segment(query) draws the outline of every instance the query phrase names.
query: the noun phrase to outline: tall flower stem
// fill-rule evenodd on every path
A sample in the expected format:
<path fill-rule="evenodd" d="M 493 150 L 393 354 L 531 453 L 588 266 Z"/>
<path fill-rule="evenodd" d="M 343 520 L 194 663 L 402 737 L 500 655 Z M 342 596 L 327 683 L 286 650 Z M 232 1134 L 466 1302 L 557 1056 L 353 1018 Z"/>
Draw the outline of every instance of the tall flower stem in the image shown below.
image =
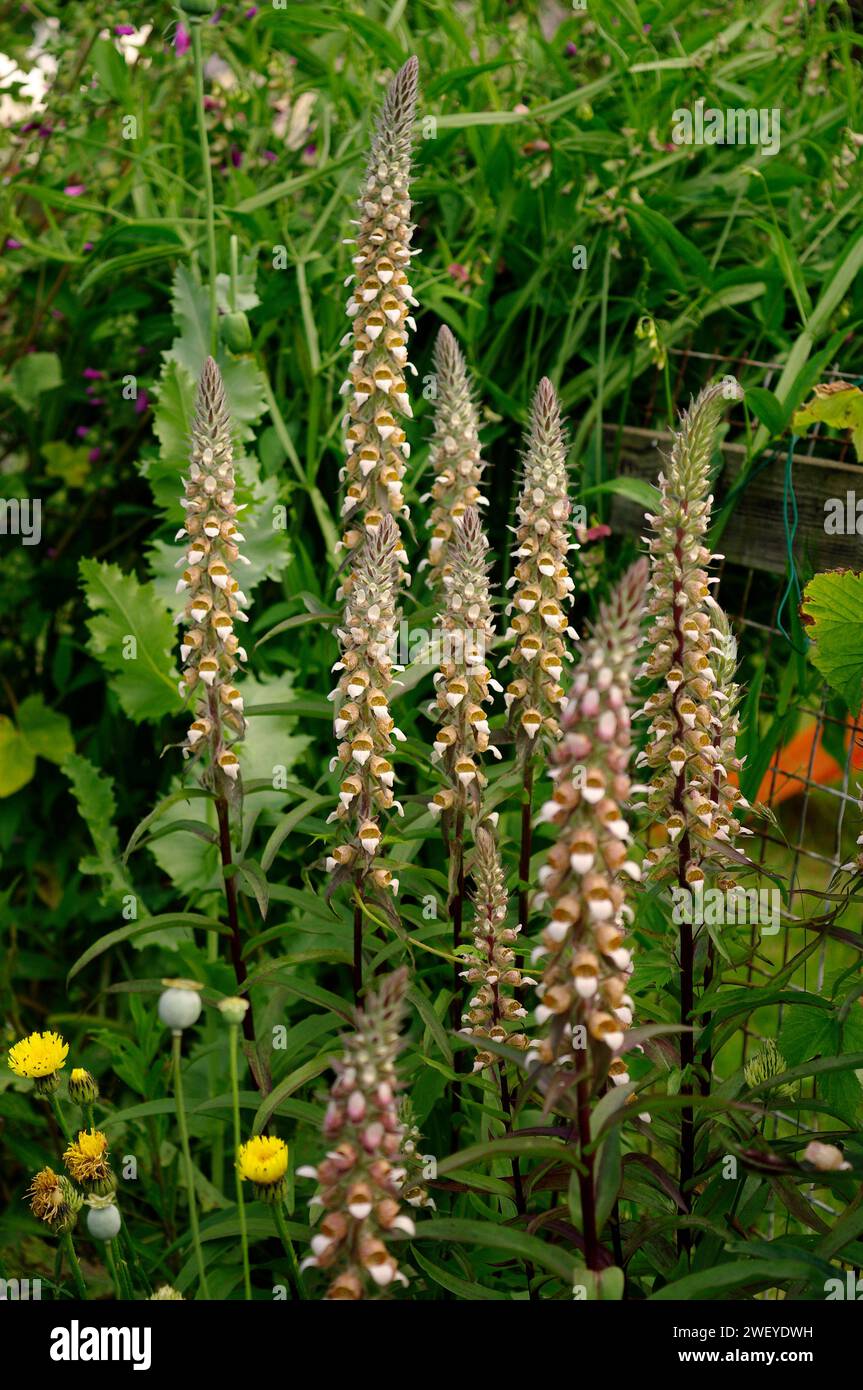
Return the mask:
<path fill-rule="evenodd" d="M 532 799 L 534 768 L 532 760 L 529 756 L 524 764 L 522 798 L 521 825 L 521 842 L 519 866 L 519 920 L 523 930 L 527 935 L 528 927 L 530 883 L 530 865 L 532 849 Z"/>
<path fill-rule="evenodd" d="M 178 1029 L 173 1032 L 172 1044 L 175 1103 L 184 1161 L 190 1222 L 199 1278 L 200 1291 L 206 1299 L 210 1298 L 202 1252 L 189 1135 L 185 1111 L 181 1061 L 182 1031 Z"/>
<path fill-rule="evenodd" d="M 200 22 L 193 21 L 191 25 L 194 65 L 197 121 L 206 204 L 206 220 L 209 266 L 210 328 L 210 352 L 215 353 L 217 337 L 217 313 L 216 280 L 217 270 L 215 220 L 214 191 L 205 116 L 204 93 L 203 55 Z"/>
<path fill-rule="evenodd" d="M 591 1270 L 599 1269 L 599 1249 L 596 1218 L 594 1171 L 594 1157 L 590 1149 L 591 1137 L 590 1114 L 591 1088 L 589 1077 L 583 1076 L 577 1084 L 577 1106 L 580 1166 L 578 1175 L 581 1203 L 586 1267 Z"/>
<path fill-rule="evenodd" d="M 66 1232 L 61 1238 L 60 1244 L 67 1258 L 77 1297 L 82 1300 L 88 1300 L 87 1289 L 76 1254 L 71 1234 Z"/>
<path fill-rule="evenodd" d="M 238 1045 L 238 1026 L 231 1022 L 229 1032 L 229 1049 L 233 1128 L 235 1158 L 241 1142 L 238 1065 L 237 1055 Z M 235 1161 L 234 1166 L 243 1267 L 245 1299 L 250 1302 L 252 1296 L 251 1287 L 247 1227 L 243 1187 L 239 1169 Z"/>
<path fill-rule="evenodd" d="M 294 1248 L 286 1226 L 284 1211 L 280 1202 L 273 1204 L 273 1210 L 276 1227 L 283 1246 L 289 1259 L 291 1294 L 293 1300 L 302 1301 L 304 1297 L 302 1281 Z"/>
<path fill-rule="evenodd" d="M 247 978 L 247 968 L 243 957 L 242 940 L 239 919 L 236 882 L 233 872 L 233 861 L 228 804 L 226 798 L 219 796 L 216 803 L 219 832 L 219 842 L 228 919 L 231 934 L 230 941 L 231 956 L 238 988 L 242 988 Z M 254 1045 L 256 1038 L 252 1005 L 249 998 L 249 1007 L 244 1016 L 243 1029 L 246 1040 Z"/>
<path fill-rule="evenodd" d="M 358 873 L 355 882 L 355 901 L 353 923 L 353 980 L 354 1002 L 358 1003 L 362 992 L 363 984 L 363 961 L 362 957 L 363 931 L 362 878 Z"/>
<path fill-rule="evenodd" d="M 61 1105 L 56 1095 L 50 1095 L 50 1106 L 64 1142 L 71 1136 L 71 1131 L 67 1129 L 66 1122 Z"/>
<path fill-rule="evenodd" d="M 465 886 L 464 859 L 464 831 L 465 819 L 464 808 L 460 806 L 457 812 L 454 833 L 450 841 L 450 875 L 454 888 L 450 909 L 453 945 L 454 952 L 462 943 L 462 932 Z M 453 981 L 452 1024 L 454 1031 L 459 1028 L 461 1020 L 462 998 L 461 970 L 462 962 L 458 957 L 453 964 Z M 456 1055 L 456 1066 L 460 1055 Z"/>
<path fill-rule="evenodd" d="M 113 1240 L 105 1241 L 105 1260 L 113 1286 L 115 1298 L 121 1301 L 125 1301 L 126 1295 L 117 1264 Z"/>

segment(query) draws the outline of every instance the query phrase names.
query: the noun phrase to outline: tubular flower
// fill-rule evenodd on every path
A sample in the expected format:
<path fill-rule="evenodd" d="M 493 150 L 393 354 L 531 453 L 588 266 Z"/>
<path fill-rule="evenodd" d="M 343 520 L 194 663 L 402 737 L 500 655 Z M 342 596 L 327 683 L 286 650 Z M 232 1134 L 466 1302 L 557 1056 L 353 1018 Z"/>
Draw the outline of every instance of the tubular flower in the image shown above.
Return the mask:
<path fill-rule="evenodd" d="M 711 511 L 708 471 L 717 427 L 726 402 L 743 398 L 739 383 L 729 377 L 708 386 L 684 415 L 672 449 L 667 474 L 660 474 L 660 510 L 650 517 L 651 595 L 648 611 L 653 622 L 648 637 L 649 655 L 641 674 L 660 683 L 640 713 L 651 718 L 646 747 L 637 762 L 654 770 L 647 793 L 647 806 L 662 838 L 645 856 L 644 867 L 656 881 L 672 877 L 698 894 L 704 885 L 706 863 L 722 863 L 722 850 L 741 830 L 734 812 L 747 804 L 729 776 L 742 766 L 734 751 L 737 731 L 735 671 L 736 645 L 725 618 L 711 594 L 708 568 L 714 559 L 704 542 Z"/>
<path fill-rule="evenodd" d="M 56 1175 L 49 1166 L 34 1175 L 26 1195 L 30 1198 L 30 1209 L 35 1218 L 47 1224 L 55 1234 L 61 1235 L 70 1232 L 75 1226 L 78 1214 L 83 1204 L 83 1197 L 65 1175 Z"/>
<path fill-rule="evenodd" d="M 288 1147 L 281 1138 L 262 1135 L 254 1137 L 239 1147 L 237 1154 L 237 1166 L 241 1179 L 252 1181 L 255 1186 L 255 1194 L 257 1198 L 272 1204 L 284 1200 L 287 1190 L 285 1179 L 288 1163 Z"/>
<path fill-rule="evenodd" d="M 192 451 L 183 504 L 187 518 L 176 539 L 184 541 L 185 553 L 177 563 L 184 568 L 176 589 L 187 597 L 181 621 L 185 626 L 180 648 L 183 667 L 180 694 L 196 693 L 195 715 L 183 746 L 185 756 L 198 756 L 205 748 L 210 750 L 212 777 L 227 791 L 236 783 L 240 765 L 234 747 L 244 734 L 243 700 L 233 681 L 239 664 L 247 659 L 234 625 L 249 621 L 242 609 L 246 602 L 233 572 L 238 563 L 249 563 L 237 549 L 243 538 L 234 521 L 241 507 L 235 504 L 233 454 L 230 422 L 222 379 L 214 359 L 206 359 L 199 383 L 192 432 Z"/>
<path fill-rule="evenodd" d="M 641 640 L 640 627 L 647 586 L 647 561 L 639 560 L 627 571 L 607 602 L 600 605 L 598 617 L 584 645 L 562 721 L 564 737 L 552 754 L 553 797 L 542 807 L 541 818 L 558 828 L 558 837 L 540 874 L 541 898 L 551 914 L 533 958 L 546 962 L 538 992 L 537 1024 L 549 1026 L 534 1053 L 540 1062 L 576 1065 L 588 1045 L 603 1074 L 607 1064 L 612 1080 L 620 1085 L 629 1079 L 624 1062 L 617 1057 L 632 1019 L 632 1001 L 626 989 L 632 968 L 630 952 L 624 944 L 628 916 L 627 885 L 641 876 L 638 865 L 630 858 L 630 830 L 622 808 L 631 794 L 628 767 L 631 755 L 630 702 L 632 672 Z"/>
<path fill-rule="evenodd" d="M 344 1039 L 344 1055 L 335 1065 L 336 1074 L 323 1127 L 329 1152 L 316 1169 L 298 1169 L 299 1176 L 316 1176 L 320 1189 L 315 1201 L 324 1207 L 324 1215 L 312 1240 L 312 1252 L 301 1268 L 312 1266 L 329 1272 L 331 1280 L 324 1298 L 354 1300 L 372 1296 L 396 1283 L 408 1283 L 387 1241 L 394 1231 L 414 1235 L 414 1223 L 402 1210 L 401 1201 L 406 1172 L 399 1159 L 403 1135 L 397 1112 L 399 1033 L 404 1013 L 407 972 L 403 968 L 384 980 L 355 1016 L 355 1032 Z"/>
<path fill-rule="evenodd" d="M 489 823 L 478 825 L 475 835 L 475 852 L 472 870 L 474 915 L 472 926 L 473 951 L 467 958 L 467 969 L 461 973 L 473 990 L 468 1009 L 463 1015 L 463 1032 L 481 1043 L 474 1062 L 473 1071 L 480 1071 L 500 1060 L 493 1052 L 481 1048 L 482 1040 L 487 1039 L 516 1048 L 527 1048 L 529 1039 L 521 1031 L 509 1032 L 513 1024 L 517 1026 L 527 1013 L 514 992 L 535 981 L 523 976 L 517 964 L 514 947 L 521 929 L 520 925 L 505 927 L 508 897 L 496 839 Z"/>
<path fill-rule="evenodd" d="M 478 488 L 484 467 L 480 452 L 478 411 L 473 397 L 464 358 L 456 339 L 447 327 L 443 326 L 436 337 L 434 353 L 437 393 L 434 411 L 434 429 L 430 451 L 430 461 L 435 477 L 431 492 L 421 500 L 433 500 L 429 523 L 432 531 L 429 547 L 430 587 L 439 592 L 444 577 L 455 526 L 464 516 L 467 509 L 487 505 Z"/>
<path fill-rule="evenodd" d="M 347 594 L 343 626 L 337 630 L 342 654 L 333 669 L 340 672 L 337 686 L 330 697 L 335 703 L 334 730 L 340 742 L 329 770 L 341 769 L 343 775 L 338 805 L 328 819 L 351 823 L 355 830 L 351 844 L 337 846 L 327 863 L 330 868 L 376 875 L 377 884 L 397 890 L 397 883 L 383 871 L 371 868 L 381 838 L 380 813 L 401 807 L 393 795 L 394 772 L 390 756 L 395 750 L 393 740 L 404 740 L 389 711 L 393 671 L 402 668 L 393 666 L 392 657 L 396 641 L 395 584 L 394 555 L 399 542 L 397 526 L 390 516 L 382 517 L 356 562 L 352 586 Z"/>
<path fill-rule="evenodd" d="M 552 741 L 560 735 L 559 712 L 567 697 L 560 683 L 565 661 L 572 659 L 563 638 L 578 639 L 566 616 L 574 586 L 568 568 L 568 551 L 577 548 L 569 539 L 570 504 L 568 497 L 565 447 L 558 400 L 551 382 L 546 377 L 539 383 L 533 402 L 517 514 L 515 570 L 508 587 L 514 587 L 513 597 L 507 608 L 511 624 L 504 638 L 515 642 L 514 651 L 501 664 L 511 661 L 516 675 L 506 690 L 505 700 L 522 757 L 534 750 L 539 735 Z"/>
<path fill-rule="evenodd" d="M 358 201 L 353 275 L 347 281 L 355 285 L 345 308 L 352 327 L 341 343 L 352 348 L 352 361 L 342 391 L 348 402 L 343 422 L 347 459 L 342 478 L 347 486 L 342 510 L 347 526 L 341 544 L 353 552 L 387 515 L 408 516 L 402 489 L 409 449 L 402 421 L 412 416 L 404 372 L 414 370 L 407 358 L 408 331 L 416 326 L 409 309 L 417 305 L 410 282 L 411 239 L 413 230 L 409 189 L 412 131 L 417 95 L 418 60 L 411 57 L 390 82 L 373 138 L 364 181 Z M 400 576 L 408 560 L 399 542 L 395 565 Z M 349 590 L 352 576 L 349 570 L 342 592 Z"/>
<path fill-rule="evenodd" d="M 79 1131 L 76 1140 L 70 1142 L 63 1155 L 64 1164 L 74 1180 L 98 1195 L 107 1195 L 115 1189 L 116 1184 L 107 1158 L 108 1140 L 102 1131 L 91 1129 Z"/>
<path fill-rule="evenodd" d="M 60 1083 L 59 1072 L 65 1065 L 65 1060 L 68 1053 L 68 1045 L 59 1034 L 50 1031 L 41 1033 L 34 1032 L 11 1047 L 8 1054 L 8 1066 L 18 1076 L 36 1080 L 36 1089 L 40 1094 L 48 1095 L 57 1090 Z"/>
<path fill-rule="evenodd" d="M 401 1130 L 401 1142 L 400 1155 L 404 1170 L 404 1177 L 401 1187 L 401 1196 L 410 1206 L 436 1209 L 436 1204 L 428 1192 L 425 1179 L 425 1159 L 418 1149 L 422 1136 L 414 1118 L 413 1110 L 409 1097 L 403 1093 L 398 1099 L 398 1117 Z"/>
<path fill-rule="evenodd" d="M 434 743 L 431 760 L 443 762 L 451 795 L 434 799 L 428 807 L 435 813 L 455 805 L 463 809 L 468 803 L 478 815 L 482 792 L 487 780 L 481 768 L 481 756 L 489 749 L 489 725 L 485 705 L 493 702 L 492 690 L 501 690 L 485 663 L 486 651 L 494 634 L 487 570 L 488 545 L 477 508 L 469 507 L 460 521 L 454 522 L 443 579 L 446 609 L 437 617 L 442 645 L 441 664 L 434 678 L 437 694 L 430 708 L 440 724 Z"/>

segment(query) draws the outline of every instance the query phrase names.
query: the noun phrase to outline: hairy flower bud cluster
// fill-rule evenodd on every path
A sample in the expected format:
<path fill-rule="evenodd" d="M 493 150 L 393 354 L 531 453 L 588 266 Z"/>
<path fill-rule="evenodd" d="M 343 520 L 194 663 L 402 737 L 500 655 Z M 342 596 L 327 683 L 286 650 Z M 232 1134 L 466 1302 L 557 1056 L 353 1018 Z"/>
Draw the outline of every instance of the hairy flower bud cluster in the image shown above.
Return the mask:
<path fill-rule="evenodd" d="M 398 884 L 385 869 L 371 869 L 381 838 L 380 814 L 395 809 L 401 814 L 402 808 L 392 795 L 395 775 L 390 756 L 395 750 L 393 740 L 403 741 L 405 736 L 396 726 L 388 707 L 395 668 L 392 658 L 396 640 L 395 573 L 394 556 L 399 542 L 397 524 L 387 514 L 372 531 L 356 562 L 352 584 L 346 598 L 343 624 L 337 631 L 341 646 L 341 658 L 332 669 L 340 672 L 338 683 L 330 697 L 335 703 L 334 730 L 339 744 L 329 770 L 342 770 L 338 806 L 328 819 L 351 823 L 355 830 L 351 842 L 337 846 L 326 863 L 329 870 L 360 868 L 363 875 L 371 873 L 377 886 L 397 891 Z"/>
<path fill-rule="evenodd" d="M 587 1045 L 619 1053 L 632 1018 L 632 1001 L 627 989 L 632 955 L 624 940 L 632 911 L 627 901 L 628 887 L 640 878 L 640 867 L 631 857 L 631 834 L 624 810 L 630 794 L 629 764 L 631 755 L 630 702 L 632 672 L 641 640 L 640 622 L 644 609 L 648 572 L 644 558 L 631 566 L 606 602 L 600 605 L 598 616 L 583 647 L 563 719 L 563 738 L 552 752 L 553 797 L 542 807 L 541 818 L 557 827 L 558 837 L 540 874 L 541 900 L 551 912 L 533 959 L 544 961 L 544 976 L 538 988 L 537 1024 L 548 1026 L 534 1053 L 540 1062 L 578 1065 Z M 618 1085 L 629 1080 L 624 1060 L 613 1056 L 607 1069 Z M 598 1058 L 604 1072 L 608 1052 Z"/>
<path fill-rule="evenodd" d="M 480 452 L 478 411 L 472 393 L 464 357 L 456 339 L 447 326 L 442 326 L 433 349 L 437 393 L 434 410 L 434 429 L 430 450 L 430 462 L 434 475 L 433 488 L 421 501 L 433 501 L 429 522 L 432 532 L 429 547 L 430 587 L 439 592 L 445 574 L 455 525 L 463 518 L 467 509 L 487 505 L 479 487 L 484 466 Z"/>
<path fill-rule="evenodd" d="M 517 515 L 515 569 L 508 586 L 515 590 L 506 611 L 512 619 L 504 640 L 515 640 L 514 652 L 501 663 L 512 662 L 516 675 L 506 689 L 505 700 L 522 755 L 535 748 L 538 734 L 554 741 L 560 733 L 559 713 L 567 698 L 560 682 L 566 660 L 572 660 L 564 639 L 578 640 L 567 615 L 574 586 L 568 567 L 568 551 L 577 548 L 570 540 L 566 455 L 558 400 L 551 382 L 546 378 L 539 383 L 533 401 Z"/>
<path fill-rule="evenodd" d="M 434 813 L 470 805 L 475 816 L 479 814 L 481 795 L 487 781 L 480 760 L 490 745 L 490 731 L 486 706 L 494 701 L 492 691 L 502 691 L 486 664 L 486 653 L 494 634 L 487 561 L 488 545 L 478 510 L 470 506 L 459 521 L 454 522 L 447 563 L 441 578 L 445 597 L 445 610 L 437 616 L 437 634 L 442 647 L 440 667 L 434 678 L 437 694 L 429 710 L 439 723 L 433 743 L 432 760 L 443 764 L 448 785 L 436 794 L 428 807 Z M 499 750 L 492 748 L 492 753 L 500 759 Z"/>
<path fill-rule="evenodd" d="M 715 557 L 704 543 L 713 500 L 709 492 L 709 467 L 719 421 L 727 402 L 743 398 L 739 384 L 731 377 L 707 386 L 681 420 L 666 472 L 659 475 L 660 503 L 658 514 L 647 518 L 653 532 L 648 541 L 651 563 L 649 655 L 641 675 L 660 684 L 640 711 L 651 720 L 646 747 L 637 764 L 654 769 L 646 799 L 658 839 L 645 857 L 644 867 L 654 879 L 674 878 L 697 893 L 704 887 L 706 864 L 722 864 L 722 849 L 742 831 L 735 812 L 748 804 L 729 776 L 742 766 L 735 753 L 737 726 L 734 677 L 736 646 L 725 618 L 709 590 L 718 580 L 707 573 Z"/>
<path fill-rule="evenodd" d="M 417 96 L 417 59 L 411 57 L 390 82 L 372 142 L 364 184 L 359 195 L 354 272 L 346 283 L 355 285 L 345 309 L 353 324 L 341 344 L 352 347 L 352 362 L 341 392 L 347 397 L 347 411 L 343 420 L 347 458 L 342 477 L 346 486 L 342 511 L 347 523 L 342 544 L 353 552 L 387 515 L 408 516 L 402 486 L 410 451 L 402 421 L 412 415 L 404 374 L 415 370 L 408 361 L 408 330 L 417 326 L 409 310 L 417 305 L 410 282 L 411 239 L 413 230 L 409 189 L 412 129 Z M 396 557 L 399 568 L 408 564 L 400 542 Z M 352 582 L 350 570 L 343 589 Z"/>
<path fill-rule="evenodd" d="M 494 1053 L 481 1047 L 484 1038 L 522 1050 L 528 1046 L 528 1037 L 518 1030 L 526 1012 L 514 991 L 537 982 L 523 975 L 516 962 L 515 945 L 522 926 L 506 927 L 508 895 L 496 839 L 491 822 L 485 822 L 476 828 L 474 861 L 472 866 L 474 918 L 472 925 L 473 951 L 466 957 L 467 967 L 461 974 L 471 987 L 472 993 L 467 1011 L 463 1015 L 464 1033 L 479 1041 L 480 1047 L 474 1062 L 473 1071 L 480 1071 L 500 1060 Z M 509 1031 L 515 1024 L 518 1031 Z"/>
<path fill-rule="evenodd" d="M 328 1271 L 331 1277 L 325 1299 L 356 1300 L 375 1295 L 396 1283 L 408 1283 L 387 1240 L 395 1232 L 414 1235 L 414 1223 L 402 1210 L 402 1190 L 406 1175 L 400 1156 L 403 1137 L 397 1106 L 398 1080 L 396 1065 L 408 978 L 405 968 L 386 978 L 355 1015 L 355 1032 L 344 1038 L 344 1056 L 335 1063 L 336 1074 L 323 1127 L 329 1151 L 317 1168 L 298 1168 L 298 1176 L 316 1178 L 320 1189 L 313 1201 L 325 1209 L 317 1233 L 312 1239 L 312 1253 L 302 1264 Z"/>
<path fill-rule="evenodd" d="M 192 450 L 183 503 L 187 520 L 176 536 L 187 548 L 178 563 L 184 569 L 176 590 L 186 596 L 186 605 L 180 620 L 185 626 L 180 649 L 183 666 L 180 694 L 196 693 L 195 715 L 183 746 L 186 757 L 210 749 L 213 775 L 236 783 L 240 762 L 234 748 L 245 732 L 242 696 L 234 683 L 239 664 L 247 659 L 234 625 L 249 621 L 242 608 L 248 603 L 233 572 L 239 563 L 249 563 L 237 548 L 244 539 L 235 522 L 241 506 L 236 505 L 231 425 L 221 373 L 211 356 L 205 361 L 198 388 L 192 434 Z"/>
<path fill-rule="evenodd" d="M 422 1136 L 415 1119 L 409 1096 L 403 1093 L 398 1100 L 398 1115 L 401 1128 L 401 1141 L 400 1156 L 405 1175 L 401 1189 L 401 1196 L 409 1206 L 436 1209 L 436 1203 L 429 1193 L 426 1185 L 425 1158 L 419 1149 Z"/>

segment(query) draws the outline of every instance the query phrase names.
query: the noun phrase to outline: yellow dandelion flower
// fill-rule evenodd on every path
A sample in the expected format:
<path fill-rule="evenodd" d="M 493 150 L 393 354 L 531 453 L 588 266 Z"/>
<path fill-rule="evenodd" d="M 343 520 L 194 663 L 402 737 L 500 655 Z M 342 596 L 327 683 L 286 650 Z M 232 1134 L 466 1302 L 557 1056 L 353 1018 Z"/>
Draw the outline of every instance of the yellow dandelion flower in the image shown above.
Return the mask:
<path fill-rule="evenodd" d="M 52 1032 L 34 1033 L 9 1048 L 8 1064 L 14 1073 L 22 1077 L 37 1079 L 50 1076 L 64 1067 L 68 1050 L 68 1045 L 59 1034 Z"/>
<path fill-rule="evenodd" d="M 64 1162 L 70 1174 L 76 1181 L 87 1184 L 102 1183 L 110 1179 L 110 1170 L 107 1158 L 108 1141 L 106 1135 L 98 1130 L 92 1129 L 88 1131 L 79 1131 L 77 1139 L 70 1143 L 63 1155 Z"/>
<path fill-rule="evenodd" d="M 257 1195 L 267 1200 L 275 1200 L 284 1193 L 284 1180 L 288 1163 L 288 1149 L 286 1143 L 278 1137 L 256 1136 L 238 1148 L 237 1164 L 241 1179 L 252 1181 L 258 1190 Z"/>

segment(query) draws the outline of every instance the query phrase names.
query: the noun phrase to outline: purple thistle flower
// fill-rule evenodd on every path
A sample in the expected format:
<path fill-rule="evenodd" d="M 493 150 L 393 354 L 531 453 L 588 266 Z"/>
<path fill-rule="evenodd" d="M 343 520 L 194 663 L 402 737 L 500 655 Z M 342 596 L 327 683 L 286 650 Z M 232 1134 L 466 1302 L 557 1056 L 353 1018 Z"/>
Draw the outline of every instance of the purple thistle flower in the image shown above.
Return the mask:
<path fill-rule="evenodd" d="M 90 432 L 90 426 L 80 425 L 76 429 L 76 436 L 81 439 L 85 439 Z"/>
<path fill-rule="evenodd" d="M 86 186 L 82 184 L 71 184 L 66 186 L 63 191 L 66 196 L 71 197 L 78 197 L 82 195 L 86 192 Z"/>
<path fill-rule="evenodd" d="M 142 390 L 138 395 L 135 402 L 135 413 L 138 415 L 144 414 L 149 407 L 149 397 L 146 390 Z"/>
<path fill-rule="evenodd" d="M 246 11 L 244 17 L 247 19 L 252 19 L 257 15 L 258 11 L 258 5 L 253 5 Z"/>
<path fill-rule="evenodd" d="M 189 50 L 191 43 L 191 36 L 189 31 L 180 23 L 176 30 L 174 40 L 174 48 L 178 55 L 182 56 Z"/>
<path fill-rule="evenodd" d="M 262 153 L 262 158 L 268 162 L 275 162 L 277 158 L 276 153 L 270 150 L 264 150 Z"/>
<path fill-rule="evenodd" d="M 5 244 L 7 249 L 12 250 L 21 249 L 22 243 L 13 237 L 8 237 Z"/>
<path fill-rule="evenodd" d="M 101 370 L 87 367 L 83 371 L 82 376 L 87 380 L 92 381 L 104 379 L 104 374 Z"/>
<path fill-rule="evenodd" d="M 237 169 L 241 167 L 243 160 L 243 154 L 240 148 L 236 145 L 232 145 L 230 151 L 230 158 L 232 166 Z"/>
<path fill-rule="evenodd" d="M 93 447 L 88 454 L 88 462 L 92 464 L 96 463 L 100 459 L 102 451 L 100 447 Z"/>
<path fill-rule="evenodd" d="M 128 24 L 119 24 L 114 26 L 114 33 L 118 36 L 127 36 L 134 35 L 136 32 L 135 26 Z"/>
<path fill-rule="evenodd" d="M 88 252 L 92 250 L 94 245 L 92 242 L 88 241 L 83 244 L 83 251 Z"/>

